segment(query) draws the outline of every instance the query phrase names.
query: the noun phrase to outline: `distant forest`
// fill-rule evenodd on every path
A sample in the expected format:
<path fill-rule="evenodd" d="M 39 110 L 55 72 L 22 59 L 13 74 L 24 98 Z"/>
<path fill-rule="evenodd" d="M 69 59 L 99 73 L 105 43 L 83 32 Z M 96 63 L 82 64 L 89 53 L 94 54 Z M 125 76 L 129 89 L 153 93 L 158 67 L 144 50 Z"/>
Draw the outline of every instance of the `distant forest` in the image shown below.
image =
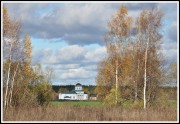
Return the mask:
<path fill-rule="evenodd" d="M 166 93 L 166 95 L 168 98 L 169 99 L 177 99 L 177 87 L 159 87 L 159 90 Z M 53 92 L 54 91 L 57 93 L 63 92 L 70 91 L 74 90 L 75 86 L 73 85 L 52 85 Z M 82 86 L 84 91 L 90 95 L 91 94 L 97 94 L 96 90 L 96 86 L 94 85 L 84 85 Z M 101 86 L 105 88 L 106 87 L 108 86 Z M 125 89 L 124 87 L 123 89 Z"/>
<path fill-rule="evenodd" d="M 70 91 L 74 90 L 75 86 L 73 85 L 52 85 L 53 90 L 57 93 L 61 92 Z M 96 86 L 94 85 L 82 85 L 84 91 L 89 94 L 96 94 L 95 90 Z"/>

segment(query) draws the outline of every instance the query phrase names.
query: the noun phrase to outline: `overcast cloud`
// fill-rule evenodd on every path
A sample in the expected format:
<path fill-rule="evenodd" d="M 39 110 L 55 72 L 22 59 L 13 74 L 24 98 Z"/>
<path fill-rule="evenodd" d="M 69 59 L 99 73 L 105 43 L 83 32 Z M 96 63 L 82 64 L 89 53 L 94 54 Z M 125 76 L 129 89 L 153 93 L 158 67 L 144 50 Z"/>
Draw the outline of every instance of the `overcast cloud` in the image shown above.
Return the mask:
<path fill-rule="evenodd" d="M 56 42 L 64 42 L 68 44 L 64 46 L 57 46 L 56 45 L 57 49 L 47 46 L 43 48 L 39 49 L 34 49 L 32 53 L 33 59 L 32 64 L 40 63 L 46 65 L 54 67 L 57 77 L 55 82 L 66 82 L 70 83 L 73 81 L 79 81 L 85 84 L 95 84 L 95 77 L 97 73 L 96 66 L 99 61 L 104 58 L 106 54 L 106 50 L 103 43 L 104 35 L 107 31 L 107 23 L 108 21 L 118 9 L 122 3 L 75 3 L 77 4 L 69 3 L 5 3 L 12 18 L 16 17 L 21 20 L 23 33 L 22 36 L 27 33 L 29 33 L 33 39 L 40 39 L 45 40 L 52 44 Z M 173 3 L 124 3 L 129 10 L 129 15 L 135 18 L 141 10 L 155 6 L 159 7 L 165 13 L 163 25 L 163 34 L 164 34 L 162 46 L 163 48 L 163 52 L 166 57 L 168 61 L 173 61 L 177 59 L 177 4 Z M 99 47 L 94 47 L 89 48 L 88 46 L 94 44 Z M 36 43 L 32 45 L 40 45 Z"/>

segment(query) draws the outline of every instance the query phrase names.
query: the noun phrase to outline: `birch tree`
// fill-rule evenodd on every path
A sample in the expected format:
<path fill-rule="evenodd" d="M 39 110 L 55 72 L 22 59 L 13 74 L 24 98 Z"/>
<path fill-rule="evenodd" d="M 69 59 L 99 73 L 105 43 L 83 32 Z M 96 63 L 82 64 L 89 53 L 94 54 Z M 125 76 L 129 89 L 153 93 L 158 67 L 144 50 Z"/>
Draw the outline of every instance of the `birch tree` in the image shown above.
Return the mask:
<path fill-rule="evenodd" d="M 98 93 L 105 97 L 105 93 L 102 89 L 101 84 L 109 84 L 109 89 L 107 87 L 105 90 L 107 94 L 115 92 L 113 91 L 124 90 L 121 93 L 122 97 L 127 100 L 130 99 L 139 100 L 143 100 L 144 104 L 144 110 L 148 104 L 150 107 L 156 101 L 157 97 L 157 88 L 161 85 L 158 85 L 162 82 L 163 72 L 163 57 L 161 51 L 161 37 L 162 39 L 161 30 L 163 13 L 155 7 L 151 8 L 152 9 L 143 10 L 137 18 L 135 25 L 136 30 L 135 34 L 131 35 L 132 29 L 132 18 L 128 16 L 128 12 L 126 6 L 122 6 L 115 15 L 108 23 L 109 32 L 105 35 L 105 44 L 107 51 L 107 57 L 103 60 L 101 62 L 98 66 L 99 71 L 96 80 L 97 84 L 97 88 L 101 89 Z M 112 96 L 116 99 L 116 105 L 118 102 L 118 96 L 116 91 L 115 95 L 111 95 L 107 95 L 107 100 Z M 113 88 L 112 92 L 110 90 Z"/>
<path fill-rule="evenodd" d="M 6 73 L 3 73 L 3 82 L 5 87 L 4 100 L 4 105 L 5 111 L 8 108 L 9 104 L 9 96 L 10 90 L 11 90 L 13 85 L 11 84 L 14 82 L 11 82 L 11 75 L 13 75 L 13 78 L 16 74 L 16 70 L 14 71 L 11 70 L 11 67 L 13 59 L 15 58 L 14 53 L 17 53 L 14 51 L 18 49 L 17 48 L 19 44 L 19 39 L 20 25 L 19 21 L 13 20 L 11 20 L 6 7 L 4 5 L 3 8 L 3 60 L 4 58 L 3 62 L 8 63 L 8 67 Z M 14 74 L 14 75 L 12 74 L 13 72 Z"/>
<path fill-rule="evenodd" d="M 117 55 L 115 55 L 115 64 L 116 86 L 116 104 L 118 103 L 117 96 L 118 89 L 118 85 L 120 81 L 118 79 L 118 75 L 121 75 L 118 70 L 122 70 L 119 67 L 121 63 L 121 57 L 125 55 L 126 51 L 126 46 L 127 46 L 130 39 L 129 36 L 130 31 L 132 27 L 132 19 L 129 15 L 128 17 L 128 10 L 123 4 L 118 11 L 114 16 L 109 22 L 108 25 L 109 31 L 107 35 L 106 43 L 107 47 L 108 45 L 115 44 L 116 50 Z M 118 57 L 120 57 L 119 60 L 118 62 Z"/>
<path fill-rule="evenodd" d="M 162 25 L 162 21 L 163 13 L 159 10 L 157 8 L 153 7 L 153 8 L 148 10 L 144 10 L 140 15 L 139 24 L 140 22 L 140 31 L 142 38 L 143 36 L 144 54 L 144 86 L 143 90 L 144 102 L 144 109 L 146 109 L 146 96 L 147 80 L 153 79 L 149 72 L 149 75 L 147 75 L 147 71 L 149 71 L 147 67 L 147 65 L 150 65 L 150 61 L 154 59 L 151 58 L 156 57 L 157 57 L 158 49 L 160 48 L 159 43 L 162 37 L 161 34 L 160 29 Z M 152 65 L 148 67 L 152 69 Z M 158 57 L 156 60 L 159 61 Z M 150 55 L 151 55 L 153 56 L 150 57 Z M 151 83 L 148 84 L 151 85 Z M 155 67 L 158 68 L 160 67 Z M 149 58 L 148 57 L 149 54 Z"/>

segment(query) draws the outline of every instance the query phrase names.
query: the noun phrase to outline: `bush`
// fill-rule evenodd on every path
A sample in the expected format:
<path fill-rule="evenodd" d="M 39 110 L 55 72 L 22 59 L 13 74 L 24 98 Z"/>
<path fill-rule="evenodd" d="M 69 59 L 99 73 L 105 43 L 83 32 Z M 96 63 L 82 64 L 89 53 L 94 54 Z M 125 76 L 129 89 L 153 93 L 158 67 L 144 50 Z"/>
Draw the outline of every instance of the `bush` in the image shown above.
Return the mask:
<path fill-rule="evenodd" d="M 140 109 L 144 107 L 144 101 L 142 100 L 135 100 L 133 103 L 133 108 Z"/>
<path fill-rule="evenodd" d="M 45 105 L 49 103 L 52 99 L 52 86 L 50 84 L 46 83 L 39 83 L 41 84 L 37 84 L 36 88 L 37 96 L 37 100 L 40 105 Z"/>
<path fill-rule="evenodd" d="M 106 105 L 116 105 L 116 89 L 114 88 L 113 87 L 110 91 L 109 95 L 107 95 L 104 101 Z M 118 104 L 122 104 L 124 100 L 121 96 L 121 94 L 119 90 L 117 93 L 117 98 L 118 96 L 117 102 Z"/>

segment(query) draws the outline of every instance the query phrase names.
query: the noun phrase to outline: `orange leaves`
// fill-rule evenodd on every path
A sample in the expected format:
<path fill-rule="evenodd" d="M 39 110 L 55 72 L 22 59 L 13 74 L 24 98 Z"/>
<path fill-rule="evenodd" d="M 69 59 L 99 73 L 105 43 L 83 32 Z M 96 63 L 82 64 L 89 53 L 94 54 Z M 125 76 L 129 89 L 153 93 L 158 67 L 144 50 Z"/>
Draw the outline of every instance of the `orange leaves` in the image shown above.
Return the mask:
<path fill-rule="evenodd" d="M 12 20 L 11 21 L 10 16 L 6 7 L 4 5 L 3 8 L 3 38 L 7 37 L 9 39 L 14 39 L 15 42 L 17 38 L 18 40 L 19 36 L 20 29 L 21 27 L 20 22 L 14 19 Z"/>
<path fill-rule="evenodd" d="M 105 43 L 107 50 L 107 56 L 99 65 L 99 70 L 96 80 L 98 86 L 107 85 L 111 87 L 105 88 L 104 91 L 99 90 L 98 93 L 102 96 L 106 95 L 105 91 L 109 92 L 112 87 L 116 85 L 116 90 L 118 90 L 117 86 L 118 87 L 128 86 L 131 90 L 133 89 L 132 93 L 127 94 L 133 94 L 135 99 L 140 98 L 143 94 L 143 86 L 147 87 L 143 83 L 147 76 L 147 85 L 148 89 L 151 85 L 150 84 L 157 86 L 160 81 L 162 73 L 162 69 L 159 69 L 163 66 L 161 63 L 162 59 L 159 57 L 159 53 L 160 44 L 156 41 L 160 41 L 162 37 L 160 29 L 161 27 L 163 13 L 155 8 L 151 9 L 143 10 L 140 14 L 135 24 L 136 31 L 134 35 L 129 34 L 134 31 L 132 29 L 133 21 L 132 17 L 128 16 L 128 10 L 125 6 L 121 6 L 120 8 L 110 21 L 108 22 L 108 26 L 109 30 L 105 37 Z M 147 68 L 146 66 L 147 63 Z"/>
<path fill-rule="evenodd" d="M 30 64 L 32 58 L 31 55 L 32 49 L 31 42 L 31 38 L 29 34 L 28 34 L 24 37 L 23 42 L 24 52 L 26 59 L 26 61 Z"/>
<path fill-rule="evenodd" d="M 148 11 L 147 10 L 143 10 L 145 11 L 141 12 L 139 19 L 139 20 L 141 31 L 146 31 L 148 28 L 149 19 L 148 18 Z"/>
<path fill-rule="evenodd" d="M 128 10 L 125 6 L 121 6 L 121 7 L 117 13 L 116 13 L 114 17 L 108 24 L 108 26 L 110 30 L 111 35 L 117 35 L 121 37 L 126 36 L 128 36 L 130 30 L 132 26 L 131 27 L 132 23 L 132 18 L 128 16 Z"/>
<path fill-rule="evenodd" d="M 4 5 L 3 8 L 3 34 L 4 36 L 7 35 L 8 30 L 10 22 L 9 15 L 6 7 Z"/>
<path fill-rule="evenodd" d="M 122 5 L 119 11 L 119 13 L 123 15 L 127 15 L 128 14 L 128 10 L 126 6 Z"/>
<path fill-rule="evenodd" d="M 27 80 L 27 77 L 31 77 L 35 74 L 34 73 L 31 66 L 27 65 L 23 65 L 25 66 L 22 66 L 22 73 L 27 76 L 26 78 Z"/>
<path fill-rule="evenodd" d="M 132 72 L 133 66 L 132 68 L 133 64 L 132 59 L 131 60 L 130 56 L 126 56 L 122 59 L 121 66 L 121 67 L 124 73 L 129 74 Z"/>

